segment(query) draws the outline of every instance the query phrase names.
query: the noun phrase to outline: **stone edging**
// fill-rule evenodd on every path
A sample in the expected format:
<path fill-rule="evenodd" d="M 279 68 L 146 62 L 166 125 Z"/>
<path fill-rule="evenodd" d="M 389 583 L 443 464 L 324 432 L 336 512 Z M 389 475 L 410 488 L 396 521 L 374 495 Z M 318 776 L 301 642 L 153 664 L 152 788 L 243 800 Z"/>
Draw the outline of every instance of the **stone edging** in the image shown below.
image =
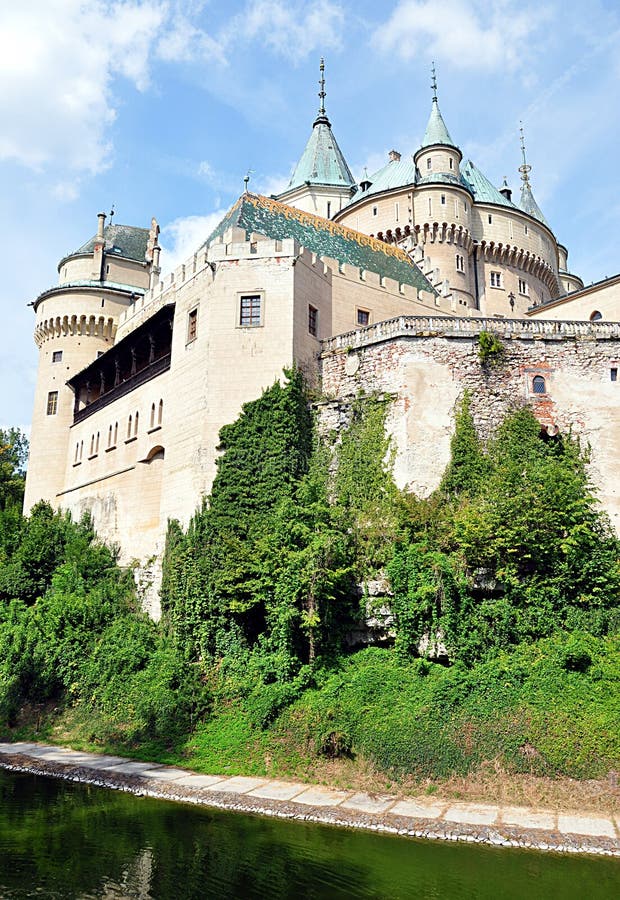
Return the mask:
<path fill-rule="evenodd" d="M 422 799 L 401 800 L 391 795 L 372 796 L 358 792 L 333 790 L 324 787 L 257 777 L 200 775 L 179 768 L 37 744 L 0 744 L 0 766 L 10 771 L 44 775 L 129 792 L 135 795 L 295 820 L 354 828 L 424 839 L 453 841 L 566 853 L 620 857 L 620 817 L 595 816 L 511 807 Z"/>

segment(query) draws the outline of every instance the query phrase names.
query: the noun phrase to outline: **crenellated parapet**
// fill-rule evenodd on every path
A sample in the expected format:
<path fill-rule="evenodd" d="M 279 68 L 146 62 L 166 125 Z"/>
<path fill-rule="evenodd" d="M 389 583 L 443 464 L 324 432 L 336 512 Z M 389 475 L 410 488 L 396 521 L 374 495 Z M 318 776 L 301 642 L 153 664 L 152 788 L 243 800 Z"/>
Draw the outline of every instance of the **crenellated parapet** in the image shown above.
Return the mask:
<path fill-rule="evenodd" d="M 113 317 L 77 315 L 65 315 L 47 318 L 38 323 L 34 332 L 34 340 L 39 349 L 45 342 L 56 338 L 74 336 L 95 337 L 109 341 L 113 341 L 116 333 L 116 322 Z"/>
<path fill-rule="evenodd" d="M 509 266 L 518 269 L 539 279 L 548 289 L 552 297 L 557 297 L 561 292 L 556 271 L 542 257 L 515 245 L 505 244 L 482 240 L 479 245 L 480 252 L 484 260 L 499 265 Z"/>

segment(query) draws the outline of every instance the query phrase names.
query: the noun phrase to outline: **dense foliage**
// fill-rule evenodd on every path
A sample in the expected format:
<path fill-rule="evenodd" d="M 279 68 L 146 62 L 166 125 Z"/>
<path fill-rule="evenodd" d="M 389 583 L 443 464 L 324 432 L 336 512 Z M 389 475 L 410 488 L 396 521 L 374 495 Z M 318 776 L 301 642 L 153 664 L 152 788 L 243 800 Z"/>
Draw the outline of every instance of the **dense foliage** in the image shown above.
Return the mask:
<path fill-rule="evenodd" d="M 140 612 L 130 574 L 119 569 L 113 551 L 98 542 L 88 518 L 78 523 L 40 503 L 25 520 L 16 512 L 0 521 L 0 723 L 15 723 L 30 706 L 57 705 L 66 728 L 86 743 L 102 743 L 201 767 L 243 771 L 296 771 L 317 758 L 360 755 L 381 770 L 423 776 L 464 772 L 496 756 L 512 768 L 593 776 L 620 764 L 620 751 L 612 723 L 618 719 L 617 695 L 620 574 L 618 543 L 596 502 L 587 474 L 587 455 L 570 435 L 548 440 L 528 408 L 515 409 L 486 444 L 477 436 L 467 395 L 457 410 L 450 463 L 437 490 L 425 500 L 397 490 L 391 474 L 392 451 L 384 429 L 388 400 L 361 396 L 351 405 L 348 426 L 335 435 L 318 435 L 300 372 L 293 370 L 243 409 L 237 421 L 222 430 L 217 472 L 210 497 L 204 500 L 187 528 L 170 522 L 164 564 L 161 623 L 156 625 Z M 392 595 L 377 602 L 389 605 L 393 623 L 382 634 L 389 649 L 352 651 L 374 606 L 366 583 L 388 573 Z"/>

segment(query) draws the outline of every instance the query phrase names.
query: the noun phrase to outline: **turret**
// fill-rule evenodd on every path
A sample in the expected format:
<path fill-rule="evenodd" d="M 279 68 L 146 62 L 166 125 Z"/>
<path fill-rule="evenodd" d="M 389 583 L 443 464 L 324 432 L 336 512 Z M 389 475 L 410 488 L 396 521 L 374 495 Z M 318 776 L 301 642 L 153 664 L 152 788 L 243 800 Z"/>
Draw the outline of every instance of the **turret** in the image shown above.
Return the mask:
<path fill-rule="evenodd" d="M 113 345 L 119 314 L 148 288 L 154 258 L 157 254 L 159 229 L 154 218 L 149 229 L 120 225 L 105 225 L 106 214 L 99 213 L 96 234 L 76 251 L 64 257 L 58 265 L 59 283 L 40 294 L 32 304 L 36 317 L 34 340 L 40 350 L 31 434 L 31 460 L 27 477 L 24 508 L 26 512 L 41 498 L 56 505 L 65 480 L 65 471 L 68 464 L 70 433 L 74 410 L 74 396 L 66 381 L 108 350 Z M 92 385 L 94 397 L 102 385 Z"/>
<path fill-rule="evenodd" d="M 294 170 L 286 190 L 276 197 L 279 201 L 330 219 L 349 201 L 355 190 L 355 181 L 347 163 L 333 133 L 325 108 L 325 95 L 324 60 L 321 58 L 320 67 L 319 95 L 320 101 L 318 113 L 313 124 L 313 129 L 304 151 Z"/>
<path fill-rule="evenodd" d="M 462 157 L 462 153 L 451 138 L 438 106 L 437 85 L 435 69 L 433 63 L 431 84 L 433 92 L 431 112 L 429 118 L 421 145 L 414 156 L 414 162 L 419 172 L 418 181 L 423 183 L 437 175 L 452 177 L 457 182 L 460 176 L 459 167 Z"/>
<path fill-rule="evenodd" d="M 518 168 L 522 179 L 521 196 L 518 206 L 520 209 L 550 228 L 548 223 L 534 198 L 529 178 L 531 167 L 527 162 L 526 157 L 524 135 L 522 124 L 521 123 L 520 132 L 521 137 L 522 165 Z"/>

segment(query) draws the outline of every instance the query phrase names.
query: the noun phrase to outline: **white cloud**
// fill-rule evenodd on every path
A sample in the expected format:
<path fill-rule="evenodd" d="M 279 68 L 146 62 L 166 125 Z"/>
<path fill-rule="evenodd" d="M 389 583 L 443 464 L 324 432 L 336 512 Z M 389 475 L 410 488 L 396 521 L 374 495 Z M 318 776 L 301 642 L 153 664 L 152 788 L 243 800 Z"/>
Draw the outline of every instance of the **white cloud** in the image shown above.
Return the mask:
<path fill-rule="evenodd" d="M 161 231 L 161 242 L 163 250 L 161 260 L 163 272 L 170 272 L 191 257 L 204 242 L 225 215 L 225 210 L 217 210 L 204 216 L 196 215 L 177 218 L 163 227 Z"/>
<path fill-rule="evenodd" d="M 278 0 L 250 0 L 245 9 L 233 18 L 222 34 L 227 45 L 240 40 L 251 41 L 258 40 L 274 52 L 293 62 L 306 58 L 309 54 L 318 50 L 341 47 L 341 35 L 345 22 L 345 14 L 343 8 L 332 0 L 318 0 L 303 3 Z"/>
<path fill-rule="evenodd" d="M 456 69 L 492 70 L 501 68 L 516 69 L 523 65 L 534 33 L 548 17 L 548 9 L 541 3 L 534 10 L 512 0 L 444 0 L 439 3 L 434 0 L 401 0 L 385 23 L 378 28 L 373 39 L 375 45 L 382 53 L 393 55 L 405 61 L 420 55 L 446 61 Z"/>
<path fill-rule="evenodd" d="M 149 83 L 149 56 L 154 38 L 165 18 L 167 6 L 162 0 L 130 0 L 105 3 L 101 0 L 30 0 L 25 4 L 3 4 L 0 10 L 0 119 L 2 123 L 0 142 L 0 160 L 14 160 L 36 170 L 60 163 L 67 170 L 95 173 L 108 165 L 111 149 L 108 130 L 116 116 L 112 87 L 113 78 L 120 75 L 133 83 L 138 90 L 145 90 Z"/>

